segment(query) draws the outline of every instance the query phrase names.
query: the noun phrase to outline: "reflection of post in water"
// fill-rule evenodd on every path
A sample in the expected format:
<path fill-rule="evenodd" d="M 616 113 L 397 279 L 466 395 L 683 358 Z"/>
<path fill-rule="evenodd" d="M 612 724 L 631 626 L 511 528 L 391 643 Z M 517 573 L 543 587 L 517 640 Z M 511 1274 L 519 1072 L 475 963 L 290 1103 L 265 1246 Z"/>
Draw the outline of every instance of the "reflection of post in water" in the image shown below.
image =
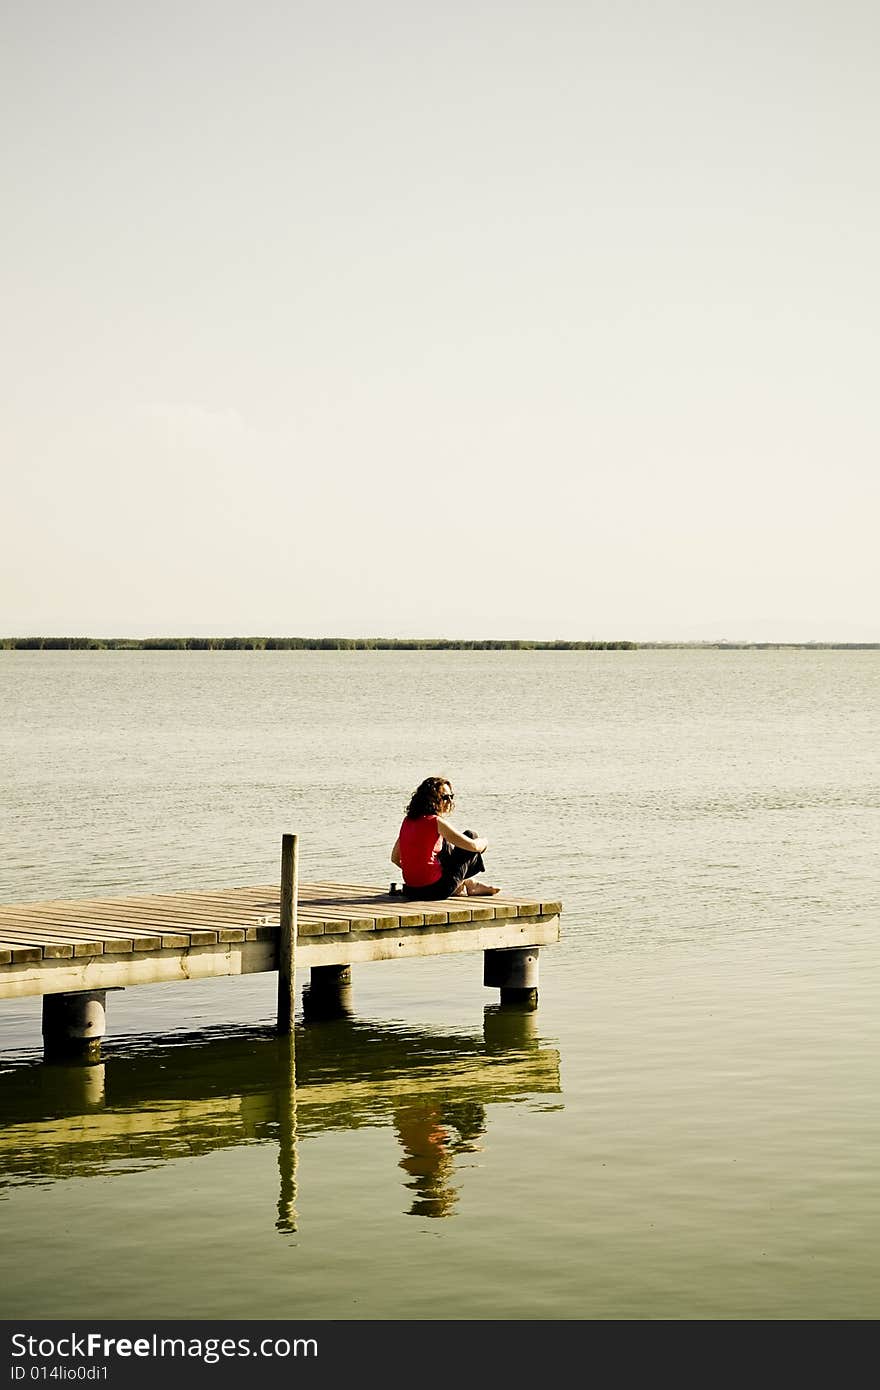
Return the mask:
<path fill-rule="evenodd" d="M 504 1052 L 528 1046 L 537 1047 L 539 1037 L 537 1013 L 529 1000 L 519 1004 L 491 1005 L 485 1007 L 483 1026 L 484 1039 L 489 1052 Z"/>
<path fill-rule="evenodd" d="M 311 968 L 309 982 L 304 986 L 302 994 L 304 1021 L 315 1022 L 347 1018 L 353 1015 L 353 999 L 351 967 L 347 965 L 331 965 Z"/>
<path fill-rule="evenodd" d="M 411 1215 L 442 1217 L 450 1215 L 458 1199 L 458 1189 L 452 1182 L 457 1154 L 478 1148 L 476 1141 L 486 1130 L 485 1107 L 477 1101 L 452 1102 L 438 1097 L 408 1101 L 397 1105 L 394 1110 L 394 1128 L 405 1155 L 399 1165 L 410 1177 L 406 1185 L 415 1194 L 409 1211 Z"/>
<path fill-rule="evenodd" d="M 294 1033 L 278 1039 L 279 1077 L 277 1094 L 278 1106 L 278 1148 L 279 1190 L 276 1225 L 276 1229 L 284 1233 L 295 1233 L 297 1229 L 296 1199 L 297 1195 L 297 1107 Z"/>
<path fill-rule="evenodd" d="M 55 1081 L 55 1089 L 59 1094 L 63 1091 L 66 1107 L 84 1114 L 103 1109 L 106 1103 L 106 1063 L 101 1062 L 91 1064 L 75 1063 L 48 1064 L 46 1069 L 50 1083 Z"/>

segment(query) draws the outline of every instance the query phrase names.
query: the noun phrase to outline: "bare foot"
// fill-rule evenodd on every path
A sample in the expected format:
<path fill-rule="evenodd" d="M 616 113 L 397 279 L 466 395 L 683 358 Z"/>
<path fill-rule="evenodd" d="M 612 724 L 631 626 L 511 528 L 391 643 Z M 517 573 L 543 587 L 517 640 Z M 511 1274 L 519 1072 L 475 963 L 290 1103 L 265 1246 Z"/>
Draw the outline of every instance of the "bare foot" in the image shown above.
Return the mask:
<path fill-rule="evenodd" d="M 467 881 L 464 881 L 455 887 L 452 891 L 451 896 L 456 896 L 467 895 L 468 891 L 466 885 Z"/>
<path fill-rule="evenodd" d="M 500 888 L 488 884 L 469 879 L 465 881 L 466 885 L 466 891 L 469 896 L 485 896 L 499 894 Z"/>

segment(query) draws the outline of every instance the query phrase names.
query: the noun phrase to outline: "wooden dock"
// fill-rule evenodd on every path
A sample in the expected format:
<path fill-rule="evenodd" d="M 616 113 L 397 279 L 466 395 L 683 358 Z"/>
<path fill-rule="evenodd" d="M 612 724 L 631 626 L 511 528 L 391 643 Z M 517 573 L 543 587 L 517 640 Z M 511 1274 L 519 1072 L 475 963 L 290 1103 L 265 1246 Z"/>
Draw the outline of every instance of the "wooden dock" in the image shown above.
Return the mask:
<path fill-rule="evenodd" d="M 57 900 L 0 906 L 0 998 L 113 988 L 277 970 L 281 892 L 276 884 L 208 891 L 78 900 Z M 336 966 L 447 953 L 545 945 L 559 940 L 561 903 L 524 897 L 454 898 L 425 903 L 393 896 L 375 886 L 328 883 L 300 884 L 297 899 L 296 967 Z"/>
<path fill-rule="evenodd" d="M 322 994 L 325 1006 L 349 984 L 352 964 L 472 951 L 484 952 L 484 984 L 500 989 L 502 1002 L 537 1001 L 538 948 L 559 940 L 561 903 L 517 896 L 457 897 L 421 903 L 370 885 L 297 882 L 295 837 L 284 836 L 281 884 L 129 897 L 47 901 L 0 906 L 0 999 L 43 996 L 43 1030 L 47 1051 L 96 1054 L 105 1028 L 105 991 L 139 985 L 279 971 L 279 1032 L 292 1031 L 296 969 L 310 967 L 312 1003 Z"/>

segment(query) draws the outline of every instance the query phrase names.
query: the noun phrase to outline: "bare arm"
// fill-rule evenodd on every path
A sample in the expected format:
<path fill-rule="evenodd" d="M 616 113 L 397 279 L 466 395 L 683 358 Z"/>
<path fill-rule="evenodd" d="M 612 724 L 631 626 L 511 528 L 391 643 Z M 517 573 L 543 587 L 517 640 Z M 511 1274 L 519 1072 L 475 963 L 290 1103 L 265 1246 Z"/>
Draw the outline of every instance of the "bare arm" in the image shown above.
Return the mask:
<path fill-rule="evenodd" d="M 399 868 L 401 867 L 399 843 L 399 836 L 392 849 L 390 857 L 393 864 Z"/>
<path fill-rule="evenodd" d="M 472 839 L 459 831 L 446 820 L 438 815 L 437 820 L 438 833 L 449 843 L 462 849 L 484 853 L 488 847 L 488 840 L 484 838 Z"/>

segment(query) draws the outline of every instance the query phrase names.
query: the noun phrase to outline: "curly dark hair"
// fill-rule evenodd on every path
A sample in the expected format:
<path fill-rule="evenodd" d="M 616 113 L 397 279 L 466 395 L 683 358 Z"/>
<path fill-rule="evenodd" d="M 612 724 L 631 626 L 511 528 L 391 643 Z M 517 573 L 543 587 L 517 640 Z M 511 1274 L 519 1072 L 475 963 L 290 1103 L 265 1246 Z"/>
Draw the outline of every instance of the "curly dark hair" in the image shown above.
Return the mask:
<path fill-rule="evenodd" d="M 406 817 L 413 819 L 429 815 L 435 815 L 441 812 L 445 804 L 445 800 L 442 794 L 443 789 L 450 786 L 448 777 L 433 776 L 423 780 L 416 789 L 412 796 L 406 809 Z"/>

